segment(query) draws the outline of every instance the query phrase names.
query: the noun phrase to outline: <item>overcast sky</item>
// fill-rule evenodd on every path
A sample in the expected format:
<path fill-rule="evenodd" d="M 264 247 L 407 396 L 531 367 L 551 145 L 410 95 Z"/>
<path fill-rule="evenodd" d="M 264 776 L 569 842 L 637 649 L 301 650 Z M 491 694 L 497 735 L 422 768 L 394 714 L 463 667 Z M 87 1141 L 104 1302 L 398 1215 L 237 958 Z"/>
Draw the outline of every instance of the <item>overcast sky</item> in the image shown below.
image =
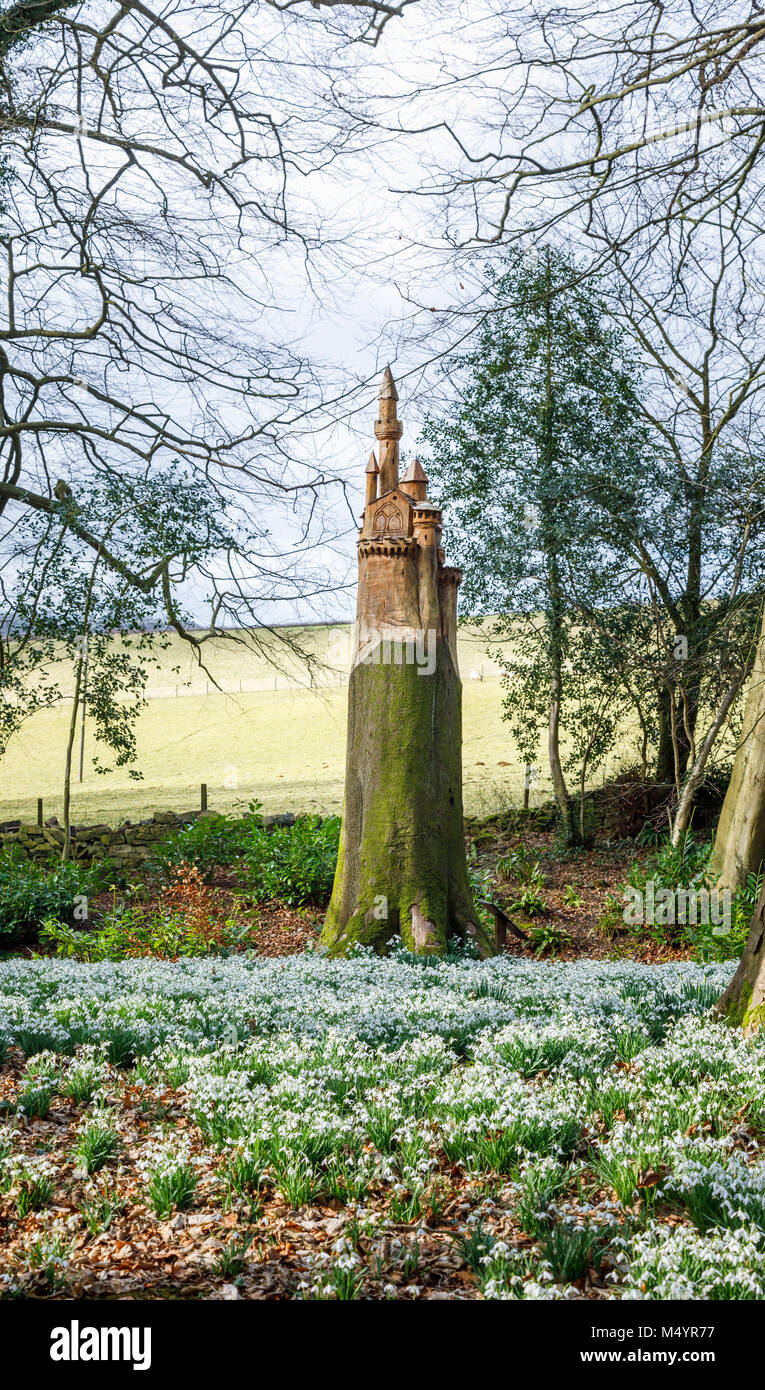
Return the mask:
<path fill-rule="evenodd" d="M 336 425 L 300 442 L 304 453 L 345 478 L 354 515 L 363 507 L 364 466 L 374 442 L 377 379 L 389 361 L 400 391 L 399 413 L 405 425 L 402 454 L 415 454 L 422 407 L 428 404 L 428 367 L 464 329 L 431 313 L 474 301 L 485 253 L 456 256 L 439 204 L 421 195 L 457 155 L 452 139 L 437 126 L 441 118 L 459 119 L 463 134 L 478 133 L 469 113 L 469 93 L 452 82 L 451 75 L 474 63 L 489 31 L 483 4 L 471 2 L 469 20 L 462 4 L 427 0 L 388 24 L 377 48 L 354 44 L 346 50 L 355 107 L 366 103 L 377 124 L 362 150 L 308 181 L 300 193 L 306 209 L 318 214 L 341 243 L 331 256 L 318 259 L 326 274 L 308 281 L 300 258 L 285 266 L 279 330 L 323 366 L 326 382 L 360 383 L 359 391 L 336 407 Z M 337 577 L 338 592 L 330 598 L 299 607 L 300 617 L 353 617 L 355 601 L 355 526 L 341 491 L 333 488 L 328 504 L 327 526 L 339 535 L 313 555 Z M 288 621 L 295 611 L 283 604 L 274 610 L 279 621 Z"/>

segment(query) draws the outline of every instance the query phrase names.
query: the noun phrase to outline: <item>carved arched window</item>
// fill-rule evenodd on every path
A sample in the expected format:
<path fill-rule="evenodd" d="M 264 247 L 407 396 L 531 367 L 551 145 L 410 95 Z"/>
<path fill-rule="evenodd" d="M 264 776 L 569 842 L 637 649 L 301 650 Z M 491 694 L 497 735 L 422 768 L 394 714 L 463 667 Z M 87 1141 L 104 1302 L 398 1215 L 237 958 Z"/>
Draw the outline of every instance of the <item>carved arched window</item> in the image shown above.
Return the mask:
<path fill-rule="evenodd" d="M 403 519 L 401 511 L 395 504 L 389 503 L 379 509 L 375 515 L 373 529 L 375 534 L 381 536 L 385 534 L 390 535 L 400 535 L 403 530 Z"/>

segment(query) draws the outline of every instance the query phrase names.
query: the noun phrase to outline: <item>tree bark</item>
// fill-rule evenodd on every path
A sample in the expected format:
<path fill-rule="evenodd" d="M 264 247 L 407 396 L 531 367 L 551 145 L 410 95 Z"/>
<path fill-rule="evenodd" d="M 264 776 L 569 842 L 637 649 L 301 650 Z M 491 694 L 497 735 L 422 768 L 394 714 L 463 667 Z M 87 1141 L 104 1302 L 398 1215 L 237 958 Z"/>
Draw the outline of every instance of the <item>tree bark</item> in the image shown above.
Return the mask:
<path fill-rule="evenodd" d="M 566 783 L 561 760 L 559 735 L 560 727 L 561 691 L 562 680 L 559 664 L 554 657 L 551 678 L 551 689 L 548 728 L 548 755 L 554 792 L 561 818 L 565 843 L 571 845 L 578 842 L 580 838 L 577 832 L 570 795 Z"/>
<path fill-rule="evenodd" d="M 756 1031 L 765 1024 L 765 885 L 752 920 L 748 942 L 734 977 L 715 1007 L 715 1012 L 733 1026 L 742 1026 L 748 1031 Z"/>
<path fill-rule="evenodd" d="M 675 784 L 675 760 L 672 736 L 671 722 L 669 714 L 669 699 L 666 692 L 662 692 L 658 702 L 658 746 L 655 767 L 655 780 L 660 783 Z"/>
<path fill-rule="evenodd" d="M 682 789 L 672 831 L 672 844 L 678 847 L 690 824 L 696 793 L 703 780 L 706 767 L 713 745 L 726 719 L 731 706 L 739 691 L 744 678 L 743 670 L 739 677 L 732 682 L 719 705 L 712 723 L 704 739 Z"/>
<path fill-rule="evenodd" d="M 461 755 L 461 687 L 448 644 L 439 635 L 433 674 L 414 664 L 356 664 L 350 676 L 345 797 L 337 870 L 321 942 L 332 955 L 346 952 L 353 944 L 369 945 L 382 952 L 398 934 L 410 951 L 443 955 L 450 937 L 473 939 L 482 957 L 492 954 L 491 934 L 478 921 L 469 886 L 463 827 Z"/>
<path fill-rule="evenodd" d="M 77 718 L 83 687 L 83 668 L 87 666 L 87 637 L 97 569 L 102 550 L 99 548 L 92 566 L 86 593 L 79 653 L 75 669 L 75 683 L 70 723 L 67 742 L 65 762 L 63 808 L 65 838 L 62 848 L 61 858 L 65 863 L 71 856 L 71 773 Z"/>
<path fill-rule="evenodd" d="M 765 619 L 764 615 L 746 703 L 742 734 L 716 835 L 710 870 L 718 876 L 719 887 L 735 890 L 745 882 L 749 873 L 757 872 L 765 857 Z"/>

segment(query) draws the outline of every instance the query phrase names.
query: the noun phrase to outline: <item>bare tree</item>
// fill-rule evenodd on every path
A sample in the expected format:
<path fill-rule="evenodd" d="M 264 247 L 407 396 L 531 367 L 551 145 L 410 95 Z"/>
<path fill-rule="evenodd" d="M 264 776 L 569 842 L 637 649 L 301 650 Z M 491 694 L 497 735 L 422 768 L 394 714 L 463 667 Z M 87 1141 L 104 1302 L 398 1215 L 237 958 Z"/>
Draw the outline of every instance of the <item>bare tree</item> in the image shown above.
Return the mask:
<path fill-rule="evenodd" d="M 669 226 L 662 246 L 630 256 L 615 255 L 616 276 L 610 277 L 612 311 L 638 344 L 647 366 L 641 407 L 665 458 L 662 527 L 633 508 L 634 499 L 615 487 L 610 505 L 616 525 L 620 523 L 642 573 L 656 631 L 652 646 L 660 720 L 657 775 L 676 784 L 675 841 L 687 830 L 694 799 L 714 745 L 751 669 L 764 575 L 760 558 L 765 509 L 765 441 L 759 419 L 765 376 L 762 305 L 751 291 L 761 252 L 733 218 L 708 229 L 703 237 L 679 223 Z"/>
<path fill-rule="evenodd" d="M 654 628 L 642 662 L 659 704 L 657 775 L 676 786 L 675 836 L 682 834 L 710 757 L 751 665 L 762 580 L 758 543 L 763 517 L 763 438 L 759 423 L 765 375 L 763 304 L 763 171 L 765 19 L 760 5 L 726 1 L 699 9 L 691 0 L 591 0 L 561 5 L 489 1 L 463 31 L 468 42 L 441 49 L 437 62 L 392 110 L 384 98 L 377 104 L 377 118 L 418 140 L 428 137 L 429 165 L 416 192 L 434 205 L 444 247 L 468 273 L 444 316 L 451 332 L 464 337 L 488 310 L 470 297 L 470 264 L 495 257 L 498 245 L 555 245 L 576 251 L 576 281 L 597 277 L 597 289 L 639 348 L 646 370 L 641 398 L 646 418 L 667 464 L 653 489 L 664 525 L 639 509 L 652 504 L 650 478 L 638 503 L 621 478 L 610 479 L 594 500 L 610 514 L 631 559 L 630 584 L 638 580 Z M 433 304 L 422 300 L 429 343 L 433 337 Z"/>
<path fill-rule="evenodd" d="M 443 136 L 421 192 L 445 202 L 452 242 L 486 244 L 531 235 L 547 237 L 556 226 L 569 236 L 573 224 L 586 232 L 596 211 L 610 210 L 612 241 L 600 249 L 603 257 L 633 244 L 661 246 L 670 222 L 702 224 L 721 208 L 760 208 L 762 188 L 765 46 L 765 16 L 757 0 L 722 0 L 700 7 L 691 0 L 590 0 L 561 6 L 529 0 L 509 8 L 499 0 L 488 0 L 448 55 L 440 54 L 436 72 L 408 92 L 408 104 L 396 101 L 399 129 Z"/>
<path fill-rule="evenodd" d="M 205 482 L 233 521 L 246 520 L 246 552 L 234 545 L 207 569 L 212 629 L 255 622 L 263 602 L 312 592 L 305 549 L 316 535 L 322 491 L 334 475 L 313 458 L 304 438 L 321 423 L 322 393 L 316 371 L 283 330 L 281 315 L 329 272 L 339 232 L 327 228 L 311 197 L 312 180 L 341 160 L 353 142 L 351 124 L 327 97 L 345 69 L 353 40 L 374 44 L 407 3 L 318 3 L 204 0 L 190 8 L 180 0 L 90 4 L 35 0 L 10 6 L 0 21 L 0 154 L 3 158 L 1 255 L 5 320 L 0 330 L 0 546 L 12 552 L 17 521 L 29 509 L 56 519 L 83 481 L 173 475 L 179 468 Z M 185 568 L 159 548 L 137 569 L 110 545 L 99 522 L 74 506 L 66 512 L 68 530 L 140 592 L 160 592 L 168 622 L 181 627 L 176 590 Z"/>

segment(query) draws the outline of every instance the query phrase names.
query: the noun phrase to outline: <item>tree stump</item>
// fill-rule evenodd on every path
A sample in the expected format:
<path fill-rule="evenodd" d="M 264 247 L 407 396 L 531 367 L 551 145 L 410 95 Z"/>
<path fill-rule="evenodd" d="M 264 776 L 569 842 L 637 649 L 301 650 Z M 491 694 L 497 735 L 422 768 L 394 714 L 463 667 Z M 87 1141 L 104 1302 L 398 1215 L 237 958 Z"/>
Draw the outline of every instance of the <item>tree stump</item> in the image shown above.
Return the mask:
<path fill-rule="evenodd" d="M 403 430 L 396 416 L 397 391 L 388 367 L 383 378 L 375 432 L 380 444 L 380 464 L 373 454 L 367 466 L 366 504 L 359 544 L 359 579 L 355 654 L 350 678 L 345 794 L 337 871 L 321 942 L 331 954 L 340 954 L 359 943 L 383 951 L 397 935 L 412 952 L 443 955 L 450 937 L 472 938 L 482 956 L 492 954 L 491 934 L 479 923 L 470 891 L 464 840 L 461 759 L 461 692 L 456 649 L 456 593 L 461 573 L 443 563 L 440 510 L 425 500 L 427 479 L 417 459 L 399 481 L 398 441 Z"/>

